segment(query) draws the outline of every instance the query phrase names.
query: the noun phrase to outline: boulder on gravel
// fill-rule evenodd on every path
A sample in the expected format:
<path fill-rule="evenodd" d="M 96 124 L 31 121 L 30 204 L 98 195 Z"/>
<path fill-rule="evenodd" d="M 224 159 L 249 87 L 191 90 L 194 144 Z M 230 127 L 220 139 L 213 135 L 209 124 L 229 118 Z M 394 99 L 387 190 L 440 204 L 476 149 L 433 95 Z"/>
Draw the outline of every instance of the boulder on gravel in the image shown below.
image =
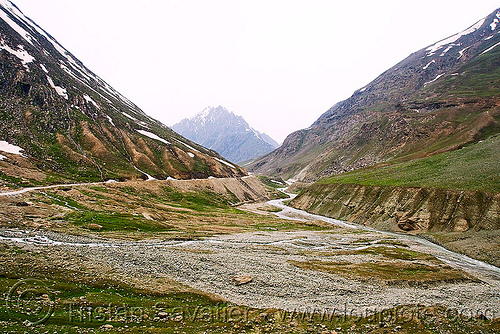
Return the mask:
<path fill-rule="evenodd" d="M 237 275 L 232 278 L 233 283 L 237 286 L 249 283 L 250 282 L 253 280 L 253 277 L 249 275 Z"/>

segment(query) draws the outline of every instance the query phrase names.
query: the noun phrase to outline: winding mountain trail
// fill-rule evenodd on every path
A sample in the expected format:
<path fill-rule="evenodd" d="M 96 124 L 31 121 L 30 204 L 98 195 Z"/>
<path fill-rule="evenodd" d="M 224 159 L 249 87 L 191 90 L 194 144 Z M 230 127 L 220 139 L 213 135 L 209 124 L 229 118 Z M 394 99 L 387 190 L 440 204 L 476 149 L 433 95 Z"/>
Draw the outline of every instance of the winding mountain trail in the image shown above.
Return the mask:
<path fill-rule="evenodd" d="M 29 192 L 41 190 L 59 188 L 63 187 L 82 186 L 102 185 L 103 184 L 109 183 L 111 181 L 106 182 L 82 183 L 68 184 L 62 184 L 46 186 L 25 188 L 18 190 L 6 192 L 0 192 L 0 197 L 3 196 L 13 196 L 23 194 Z M 116 181 L 112 181 L 113 182 L 118 182 Z"/>

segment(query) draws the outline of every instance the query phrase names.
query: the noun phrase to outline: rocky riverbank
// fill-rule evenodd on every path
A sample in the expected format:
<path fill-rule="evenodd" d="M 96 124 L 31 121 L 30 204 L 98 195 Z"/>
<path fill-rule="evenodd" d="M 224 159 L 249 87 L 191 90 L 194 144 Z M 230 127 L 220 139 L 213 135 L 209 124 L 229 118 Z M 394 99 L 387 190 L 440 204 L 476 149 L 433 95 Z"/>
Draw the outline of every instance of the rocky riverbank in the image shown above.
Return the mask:
<path fill-rule="evenodd" d="M 409 188 L 386 186 L 367 186 L 351 184 L 315 184 L 303 190 L 291 203 L 292 206 L 310 212 L 342 220 L 349 221 L 383 230 L 417 233 L 425 233 L 446 246 L 456 250 L 496 265 L 500 265 L 500 251 L 491 247 L 492 243 L 498 244 L 500 233 L 500 194 L 488 193 L 480 191 L 462 191 L 445 189 Z"/>

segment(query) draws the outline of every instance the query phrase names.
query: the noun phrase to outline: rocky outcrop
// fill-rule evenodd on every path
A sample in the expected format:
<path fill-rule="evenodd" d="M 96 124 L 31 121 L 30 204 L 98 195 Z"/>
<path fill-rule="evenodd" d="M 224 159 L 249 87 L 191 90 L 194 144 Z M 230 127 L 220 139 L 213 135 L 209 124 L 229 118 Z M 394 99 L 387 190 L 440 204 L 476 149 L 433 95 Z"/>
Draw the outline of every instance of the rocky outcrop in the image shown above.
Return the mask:
<path fill-rule="evenodd" d="M 500 229 L 500 193 L 489 193 L 481 191 L 465 191 L 445 189 L 413 188 L 406 188 L 390 186 L 367 186 L 352 184 L 313 184 L 298 195 L 290 204 L 294 207 L 318 214 L 386 230 L 414 232 L 458 232 Z"/>

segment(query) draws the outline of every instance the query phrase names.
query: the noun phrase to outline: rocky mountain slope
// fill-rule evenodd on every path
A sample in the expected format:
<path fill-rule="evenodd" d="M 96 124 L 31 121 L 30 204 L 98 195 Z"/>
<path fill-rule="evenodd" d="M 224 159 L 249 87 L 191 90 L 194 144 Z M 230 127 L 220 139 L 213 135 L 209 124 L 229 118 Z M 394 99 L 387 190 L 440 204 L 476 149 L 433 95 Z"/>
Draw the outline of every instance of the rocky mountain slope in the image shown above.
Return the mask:
<path fill-rule="evenodd" d="M 350 98 L 335 105 L 322 115 L 311 127 L 290 134 L 280 148 L 252 163 L 249 169 L 262 174 L 278 174 L 286 178 L 309 181 L 361 168 L 387 163 L 391 164 L 420 158 L 443 152 L 452 151 L 479 141 L 500 132 L 500 10 L 496 10 L 467 29 L 414 53 L 381 75 L 368 85 L 356 91 Z"/>
<path fill-rule="evenodd" d="M 263 155 L 272 151 L 280 145 L 267 135 L 254 130 L 242 117 L 236 115 L 220 105 L 219 107 L 208 107 L 193 117 L 184 119 L 180 122 L 172 126 L 173 130 L 193 141 L 218 152 L 225 158 L 231 161 L 238 162 L 246 161 Z"/>
<path fill-rule="evenodd" d="M 32 175 L 26 176 L 27 182 L 35 183 L 33 174 L 42 173 L 46 177 L 38 177 L 36 182 L 41 183 L 63 178 L 82 181 L 92 180 L 150 178 L 165 179 L 170 177 L 178 179 L 241 176 L 247 174 L 244 170 L 226 161 L 217 153 L 196 144 L 182 137 L 158 121 L 153 119 L 88 69 L 80 61 L 33 21 L 25 16 L 13 3 L 7 0 L 0 0 L 0 180 L 17 183 L 15 167 L 33 171 Z"/>

